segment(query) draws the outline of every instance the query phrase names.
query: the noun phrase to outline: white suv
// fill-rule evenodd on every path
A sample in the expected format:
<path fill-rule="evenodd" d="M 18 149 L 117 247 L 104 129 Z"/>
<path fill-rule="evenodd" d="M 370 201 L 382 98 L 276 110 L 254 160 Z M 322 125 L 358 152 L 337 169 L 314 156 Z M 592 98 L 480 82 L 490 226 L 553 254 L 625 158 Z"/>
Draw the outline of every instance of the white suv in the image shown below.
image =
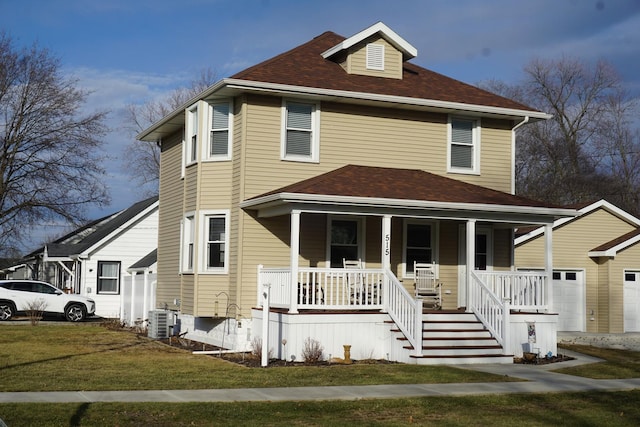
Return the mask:
<path fill-rule="evenodd" d="M 63 314 L 69 322 L 80 322 L 95 313 L 95 301 L 86 297 L 72 294 L 66 294 L 50 284 L 44 282 L 28 280 L 0 280 L 0 320 L 9 320 L 17 313 L 36 308 L 48 313 Z"/>

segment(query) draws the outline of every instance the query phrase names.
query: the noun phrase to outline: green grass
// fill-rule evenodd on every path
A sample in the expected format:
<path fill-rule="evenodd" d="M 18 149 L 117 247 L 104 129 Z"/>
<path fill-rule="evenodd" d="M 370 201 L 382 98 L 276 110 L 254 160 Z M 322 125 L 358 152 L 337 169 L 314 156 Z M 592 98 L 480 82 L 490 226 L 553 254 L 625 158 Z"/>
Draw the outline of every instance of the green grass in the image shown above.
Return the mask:
<path fill-rule="evenodd" d="M 227 403 L 130 403 L 56 404 L 0 404 L 0 415 L 10 427 L 31 426 L 143 426 L 277 426 L 281 425 L 306 426 L 341 426 L 358 425 L 381 426 L 455 426 L 459 425 L 496 426 L 637 426 L 640 422 L 640 391 L 626 392 L 596 392 L 535 395 L 507 395 L 343 401 Z"/>
<path fill-rule="evenodd" d="M 109 330 L 93 324 L 63 324 L 31 326 L 27 325 L 1 325 L 0 344 L 0 391 L 52 391 L 182 389 L 349 385 L 478 382 L 507 381 L 515 379 L 451 367 L 440 367 L 397 364 L 379 364 L 335 365 L 328 367 L 301 366 L 291 367 L 248 368 L 207 355 L 199 355 L 124 331 Z"/>
<path fill-rule="evenodd" d="M 278 425 L 311 426 L 378 425 L 383 426 L 451 426 L 455 425 L 536 426 L 558 425 L 569 426 L 640 426 L 640 390 L 623 392 L 560 393 L 390 399 L 346 401 L 205 403 L 0 403 L 0 418 L 11 427 L 30 426 L 237 426 L 274 426 Z M 247 368 L 209 356 L 198 356 L 127 332 L 107 330 L 96 325 L 42 324 L 36 327 L 0 325 L 0 391 L 152 389 L 169 388 L 217 388 L 338 385 L 467 382 L 507 380 L 507 378 L 449 367 L 384 364 L 321 367 Z M 581 369 L 580 373 L 600 373 L 599 378 L 638 377 L 638 353 L 575 346 L 570 349 L 603 358 L 606 362 L 561 370 Z"/>
<path fill-rule="evenodd" d="M 606 360 L 605 362 L 590 364 L 555 370 L 555 372 L 597 379 L 609 379 L 640 378 L 640 352 L 593 347 L 581 345 L 567 345 L 563 344 L 562 347 L 576 352 L 600 358 Z"/>

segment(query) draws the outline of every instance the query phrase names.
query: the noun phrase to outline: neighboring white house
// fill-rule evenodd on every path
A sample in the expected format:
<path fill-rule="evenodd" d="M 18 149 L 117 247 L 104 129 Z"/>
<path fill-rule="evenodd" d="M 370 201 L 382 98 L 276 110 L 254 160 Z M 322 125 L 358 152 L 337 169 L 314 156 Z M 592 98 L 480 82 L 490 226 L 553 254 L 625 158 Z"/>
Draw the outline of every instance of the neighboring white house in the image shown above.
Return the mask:
<path fill-rule="evenodd" d="M 128 208 L 90 223 L 50 243 L 28 255 L 15 266 L 4 270 L 8 277 L 15 277 L 43 280 L 53 284 L 66 292 L 88 296 L 96 300 L 96 315 L 111 318 L 120 318 L 122 314 L 124 278 L 133 274 L 128 270 L 157 249 L 158 231 L 158 196 L 135 203 Z"/>

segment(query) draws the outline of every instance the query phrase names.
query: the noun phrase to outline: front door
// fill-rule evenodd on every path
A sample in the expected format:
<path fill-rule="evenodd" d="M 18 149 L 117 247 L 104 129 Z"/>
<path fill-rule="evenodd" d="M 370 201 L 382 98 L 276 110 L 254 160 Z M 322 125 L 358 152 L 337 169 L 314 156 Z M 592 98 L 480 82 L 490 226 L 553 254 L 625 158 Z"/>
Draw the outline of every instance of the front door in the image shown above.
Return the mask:
<path fill-rule="evenodd" d="M 492 270 L 493 264 L 492 256 L 493 252 L 493 237 L 492 228 L 480 226 L 476 228 L 475 245 L 475 258 L 474 260 L 475 270 Z M 465 226 L 460 226 L 459 231 L 459 257 L 458 280 L 458 307 L 466 307 L 466 240 L 466 230 Z"/>

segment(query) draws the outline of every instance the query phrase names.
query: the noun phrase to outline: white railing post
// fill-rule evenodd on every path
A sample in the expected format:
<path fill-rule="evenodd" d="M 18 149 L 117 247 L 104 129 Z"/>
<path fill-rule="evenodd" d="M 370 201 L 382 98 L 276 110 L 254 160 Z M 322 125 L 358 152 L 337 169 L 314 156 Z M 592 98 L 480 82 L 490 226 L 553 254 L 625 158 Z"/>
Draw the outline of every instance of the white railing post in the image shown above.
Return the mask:
<path fill-rule="evenodd" d="M 510 321 L 510 298 L 503 298 L 503 329 L 502 333 L 503 337 L 503 355 L 511 354 L 511 344 Z"/>
<path fill-rule="evenodd" d="M 298 278 L 299 260 L 300 228 L 300 211 L 292 211 L 290 215 L 291 219 L 290 230 L 290 266 L 291 270 L 290 291 L 291 299 L 289 312 L 293 314 L 298 313 L 297 303 L 298 301 Z"/>
<path fill-rule="evenodd" d="M 415 351 L 415 355 L 418 356 L 422 355 L 423 322 L 422 314 L 423 312 L 423 301 L 417 298 L 415 306 L 415 324 L 414 329 Z"/>
<path fill-rule="evenodd" d="M 257 267 L 257 294 L 256 299 L 258 306 L 261 306 L 262 300 L 262 290 L 263 282 L 262 271 L 264 267 L 261 263 Z"/>
<path fill-rule="evenodd" d="M 270 308 L 269 304 L 270 298 L 270 284 L 266 284 L 262 286 L 263 296 L 263 302 L 262 306 L 263 316 L 262 333 L 261 366 L 265 368 L 268 364 L 269 342 L 269 312 Z"/>

